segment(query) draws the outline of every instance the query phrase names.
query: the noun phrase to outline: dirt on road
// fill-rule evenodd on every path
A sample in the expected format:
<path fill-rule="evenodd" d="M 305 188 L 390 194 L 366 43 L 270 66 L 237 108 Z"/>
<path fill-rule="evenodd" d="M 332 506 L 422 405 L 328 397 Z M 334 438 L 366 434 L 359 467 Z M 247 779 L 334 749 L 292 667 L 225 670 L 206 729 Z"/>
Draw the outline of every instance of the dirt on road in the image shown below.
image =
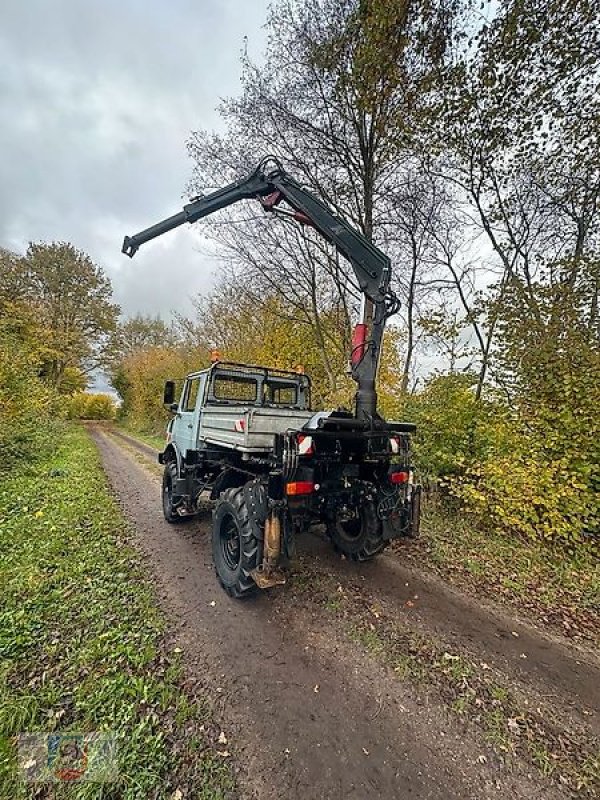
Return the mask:
<path fill-rule="evenodd" d="M 169 526 L 162 517 L 157 473 L 143 467 L 124 443 L 99 427 L 91 427 L 110 483 L 133 527 L 138 545 L 170 622 L 174 646 L 182 647 L 187 678 L 211 700 L 212 711 L 227 736 L 238 770 L 242 798 L 338 798 L 362 800 L 366 798 L 462 798 L 572 798 L 573 791 L 520 755 L 503 752 L 475 725 L 454 713 L 436 692 L 405 679 L 357 641 L 342 634 L 338 619 L 315 600 L 320 573 L 348 596 L 357 597 L 403 625 L 430 636 L 449 653 L 462 652 L 505 678 L 542 715 L 590 740 L 597 733 L 600 714 L 600 668 L 594 654 L 569 648 L 503 613 L 454 592 L 438 580 L 406 568 L 392 554 L 362 568 L 337 558 L 322 538 L 311 534 L 299 543 L 302 561 L 312 569 L 300 592 L 288 587 L 241 602 L 228 598 L 217 584 L 210 555 L 210 514 L 181 526 Z M 142 445 L 137 449 L 149 456 L 152 449 Z"/>

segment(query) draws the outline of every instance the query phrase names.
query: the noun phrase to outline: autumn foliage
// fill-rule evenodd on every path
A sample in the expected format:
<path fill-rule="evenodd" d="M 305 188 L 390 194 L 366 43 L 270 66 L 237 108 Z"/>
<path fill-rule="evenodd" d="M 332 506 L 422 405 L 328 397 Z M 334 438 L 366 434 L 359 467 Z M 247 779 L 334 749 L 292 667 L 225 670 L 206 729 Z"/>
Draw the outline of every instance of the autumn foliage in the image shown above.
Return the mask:
<path fill-rule="evenodd" d="M 107 394 L 102 393 L 84 392 L 76 392 L 69 397 L 66 402 L 66 414 L 68 419 L 97 420 L 112 420 L 116 418 L 117 405 L 114 398 Z"/>

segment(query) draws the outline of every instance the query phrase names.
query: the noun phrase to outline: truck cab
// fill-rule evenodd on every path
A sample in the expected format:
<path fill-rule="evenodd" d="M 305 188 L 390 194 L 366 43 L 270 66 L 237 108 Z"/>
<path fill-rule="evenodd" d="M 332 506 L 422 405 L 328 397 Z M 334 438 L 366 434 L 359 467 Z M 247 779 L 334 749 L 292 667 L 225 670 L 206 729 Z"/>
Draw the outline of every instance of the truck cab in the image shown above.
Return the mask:
<path fill-rule="evenodd" d="M 174 415 L 168 430 L 171 444 L 179 463 L 186 458 L 186 453 L 213 447 L 234 449 L 241 453 L 251 454 L 268 453 L 273 447 L 273 436 L 292 427 L 301 427 L 313 417 L 310 407 L 310 378 L 303 373 L 228 362 L 216 361 L 207 369 L 188 375 L 183 385 L 179 401 L 176 405 L 168 402 L 174 389 L 171 381 L 166 386 L 165 402 L 170 405 Z"/>

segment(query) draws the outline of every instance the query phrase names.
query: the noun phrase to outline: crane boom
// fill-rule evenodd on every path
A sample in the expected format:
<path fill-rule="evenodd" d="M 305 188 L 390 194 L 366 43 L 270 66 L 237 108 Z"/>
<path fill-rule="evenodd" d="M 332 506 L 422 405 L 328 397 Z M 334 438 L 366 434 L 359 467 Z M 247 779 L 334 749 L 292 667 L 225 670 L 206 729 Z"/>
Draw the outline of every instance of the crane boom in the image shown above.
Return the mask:
<path fill-rule="evenodd" d="M 356 417 L 372 420 L 376 414 L 375 380 L 385 322 L 400 307 L 395 295 L 390 289 L 391 271 L 390 259 L 362 234 L 330 210 L 325 204 L 286 173 L 276 159 L 269 157 L 260 162 L 256 170 L 247 177 L 209 194 L 197 198 L 185 206 L 182 211 L 159 222 L 133 236 L 126 236 L 121 250 L 125 254 L 132 258 L 141 245 L 185 223 L 192 223 L 244 199 L 258 199 L 266 212 L 284 211 L 276 207 L 283 201 L 291 210 L 288 214 L 303 224 L 310 225 L 348 260 L 353 268 L 359 286 L 373 310 L 370 335 L 367 340 L 365 311 L 367 304 L 363 303 L 363 317 L 357 327 L 350 359 L 353 379 L 359 384 L 356 399 Z"/>

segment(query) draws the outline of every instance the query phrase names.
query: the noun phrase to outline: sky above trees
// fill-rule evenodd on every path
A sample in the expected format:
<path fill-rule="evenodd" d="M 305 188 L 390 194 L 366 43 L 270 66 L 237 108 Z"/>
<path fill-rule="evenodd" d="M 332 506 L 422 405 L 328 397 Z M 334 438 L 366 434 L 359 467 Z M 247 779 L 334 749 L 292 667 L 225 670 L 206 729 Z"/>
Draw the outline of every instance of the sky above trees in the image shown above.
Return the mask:
<path fill-rule="evenodd" d="M 246 47 L 253 58 L 260 58 L 263 48 L 267 0 L 174 0 L 170 3 L 112 0 L 99 4 L 64 0 L 51 4 L 38 0 L 24 4 L 14 2 L 3 5 L 0 40 L 0 246 L 23 253 L 29 241 L 65 240 L 86 251 L 110 275 L 116 300 L 127 315 L 135 312 L 168 314 L 173 309 L 189 311 L 189 297 L 208 288 L 218 265 L 200 234 L 186 227 L 155 243 L 142 260 L 127 260 L 120 252 L 122 238 L 177 210 L 192 169 L 184 144 L 192 129 L 221 127 L 215 108 L 221 99 L 239 90 L 240 55 Z"/>

